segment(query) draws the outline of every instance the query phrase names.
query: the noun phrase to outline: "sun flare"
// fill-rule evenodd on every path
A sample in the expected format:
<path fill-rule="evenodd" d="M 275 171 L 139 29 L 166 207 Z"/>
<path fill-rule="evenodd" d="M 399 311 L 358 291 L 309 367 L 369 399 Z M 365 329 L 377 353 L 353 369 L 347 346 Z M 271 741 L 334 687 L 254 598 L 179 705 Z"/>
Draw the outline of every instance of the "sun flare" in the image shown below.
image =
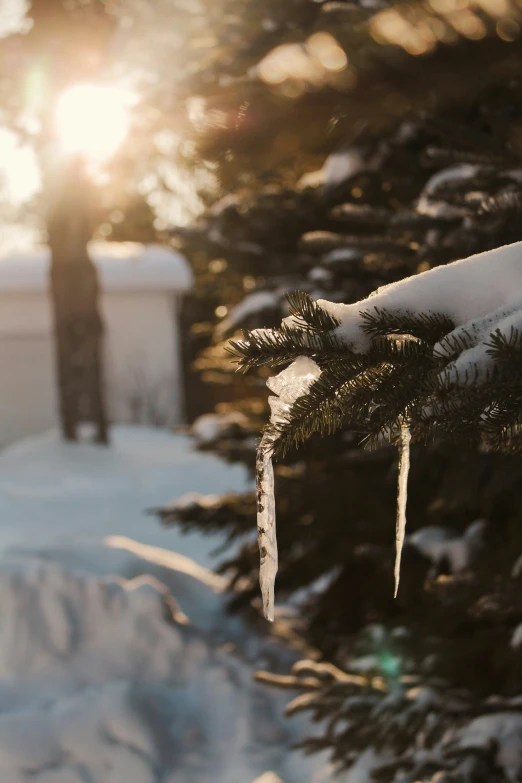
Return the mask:
<path fill-rule="evenodd" d="M 57 137 L 62 151 L 68 155 L 83 155 L 89 162 L 100 163 L 112 157 L 124 140 L 129 130 L 129 109 L 133 102 L 133 96 L 126 90 L 112 86 L 83 83 L 72 86 L 62 93 L 57 103 L 55 116 Z"/>

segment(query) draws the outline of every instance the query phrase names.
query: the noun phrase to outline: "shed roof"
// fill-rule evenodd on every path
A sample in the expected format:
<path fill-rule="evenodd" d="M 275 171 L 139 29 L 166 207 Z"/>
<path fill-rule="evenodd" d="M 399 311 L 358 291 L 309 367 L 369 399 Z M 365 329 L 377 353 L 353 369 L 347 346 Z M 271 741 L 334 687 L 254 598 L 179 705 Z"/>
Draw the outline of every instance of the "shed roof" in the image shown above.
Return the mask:
<path fill-rule="evenodd" d="M 187 260 L 182 254 L 168 247 L 153 244 L 145 245 L 133 242 L 94 242 L 89 242 L 89 251 L 99 273 L 102 289 L 116 291 L 159 291 L 163 290 L 184 291 L 192 288 L 193 274 Z M 0 257 L 0 292 L 31 291 L 42 291 L 47 289 L 50 258 L 50 249 L 43 245 L 29 250 Z"/>

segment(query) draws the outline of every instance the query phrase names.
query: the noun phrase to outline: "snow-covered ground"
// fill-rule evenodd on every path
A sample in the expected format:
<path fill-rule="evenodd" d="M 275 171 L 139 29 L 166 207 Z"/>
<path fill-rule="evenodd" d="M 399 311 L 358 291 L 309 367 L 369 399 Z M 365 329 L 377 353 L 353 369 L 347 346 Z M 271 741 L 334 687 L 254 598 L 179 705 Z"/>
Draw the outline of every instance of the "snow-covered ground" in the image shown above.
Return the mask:
<path fill-rule="evenodd" d="M 244 468 L 227 466 L 211 455 L 195 452 L 188 438 L 153 429 L 116 427 L 110 449 L 90 444 L 64 445 L 53 433 L 19 443 L 0 453 L 0 782 L 14 783 L 248 783 L 261 776 L 286 783 L 305 783 L 328 780 L 322 761 L 306 759 L 288 750 L 306 728 L 301 721 L 285 721 L 281 715 L 287 696 L 251 682 L 254 669 L 288 661 L 292 655 L 248 621 L 226 613 L 221 580 L 207 570 L 219 539 L 165 529 L 143 511 L 189 492 L 209 493 L 242 490 L 251 485 Z"/>
<path fill-rule="evenodd" d="M 206 494 L 246 490 L 250 484 L 243 466 L 230 466 L 210 455 L 193 450 L 190 438 L 158 429 L 142 427 L 120 426 L 113 428 L 110 449 L 85 442 L 77 444 L 62 444 L 55 432 L 21 441 L 0 453 L 0 551 L 16 546 L 82 545 L 96 543 L 111 535 L 123 535 L 180 552 L 206 566 L 210 564 L 210 552 L 221 540 L 197 535 L 182 535 L 175 529 L 164 529 L 145 513 L 145 509 L 163 504 L 189 491 Z"/>

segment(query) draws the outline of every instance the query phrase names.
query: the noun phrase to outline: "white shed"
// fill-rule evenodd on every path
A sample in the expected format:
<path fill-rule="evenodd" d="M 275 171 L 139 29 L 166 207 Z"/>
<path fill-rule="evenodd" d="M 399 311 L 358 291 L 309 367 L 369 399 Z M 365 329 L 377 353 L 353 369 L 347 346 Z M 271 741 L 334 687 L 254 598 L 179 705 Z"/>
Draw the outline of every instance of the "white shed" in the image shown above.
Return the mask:
<path fill-rule="evenodd" d="M 193 284 L 192 272 L 186 259 L 180 254 L 166 247 L 133 243 L 109 243 L 91 242 L 89 250 L 98 270 L 101 288 L 101 308 L 105 326 L 105 372 L 109 414 L 112 422 L 134 422 L 172 425 L 182 422 L 184 402 L 179 322 L 181 297 Z M 21 437 L 41 432 L 58 425 L 51 301 L 48 292 L 50 255 L 48 247 L 43 246 L 26 253 L 0 258 L 0 447 Z"/>

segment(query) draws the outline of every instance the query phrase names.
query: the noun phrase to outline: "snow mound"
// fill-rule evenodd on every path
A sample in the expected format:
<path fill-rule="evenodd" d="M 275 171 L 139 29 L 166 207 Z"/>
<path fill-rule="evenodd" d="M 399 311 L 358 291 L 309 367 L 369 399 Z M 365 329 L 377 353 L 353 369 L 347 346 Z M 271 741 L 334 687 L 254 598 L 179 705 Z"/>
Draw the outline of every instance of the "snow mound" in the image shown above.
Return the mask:
<path fill-rule="evenodd" d="M 6 557 L 0 562 L 0 625 L 3 631 L 0 640 L 0 780 L 12 783 L 85 783 L 158 783 L 165 780 L 209 783 L 247 783 L 272 768 L 288 783 L 299 783 L 315 766 L 288 753 L 291 745 L 301 735 L 299 724 L 292 726 L 283 717 L 285 694 L 275 694 L 254 683 L 252 677 L 257 664 L 235 653 L 236 646 L 218 638 L 183 612 L 165 584 L 149 573 L 130 578 L 96 575 L 57 561 L 57 552 L 45 557 L 31 554 Z M 224 598 L 203 583 L 198 600 L 213 599 L 216 619 L 225 615 Z M 255 659 L 261 654 L 266 642 L 251 628 L 255 649 L 250 649 Z M 128 570 L 143 571 L 145 560 L 133 560 L 129 552 Z"/>
<path fill-rule="evenodd" d="M 88 773 L 90 779 L 107 783 L 155 783 L 154 758 L 156 754 L 153 739 L 139 715 L 133 708 L 133 686 L 125 682 L 112 682 L 98 688 L 86 688 L 82 692 L 59 699 L 50 705 L 38 705 L 19 713 L 0 716 L 0 778 L 10 783 L 30 781 L 41 783 L 83 783 Z"/>
<path fill-rule="evenodd" d="M 185 653 L 179 632 L 172 627 L 179 613 L 170 604 L 167 591 L 155 577 L 144 576 L 129 580 L 114 577 L 102 578 L 76 573 L 55 563 L 36 558 L 6 563 L 0 571 L 0 589 L 3 598 L 0 607 L 0 625 L 3 630 L 0 640 L 0 680 L 9 681 L 16 677 L 33 678 L 45 673 L 47 683 L 54 676 L 80 677 L 84 683 L 97 683 L 112 677 L 172 676 L 173 665 L 182 677 L 185 665 L 198 657 L 194 649 L 184 665 Z M 171 616 L 172 623 L 165 622 Z"/>
<path fill-rule="evenodd" d="M 310 731 L 305 719 L 290 722 L 283 718 L 286 696 L 253 683 L 253 672 L 268 665 L 286 668 L 296 656 L 255 622 L 228 614 L 222 579 L 205 568 L 220 537 L 185 536 L 160 527 L 142 512 L 186 493 L 240 491 L 250 486 L 245 471 L 193 450 L 190 439 L 158 430 L 136 427 L 115 427 L 110 449 L 87 443 L 66 446 L 53 433 L 16 444 L 0 454 L 0 512 L 3 524 L 0 542 L 0 781 L 9 783 L 248 783 L 270 771 L 286 783 L 330 780 L 323 759 L 309 760 L 289 749 Z"/>

